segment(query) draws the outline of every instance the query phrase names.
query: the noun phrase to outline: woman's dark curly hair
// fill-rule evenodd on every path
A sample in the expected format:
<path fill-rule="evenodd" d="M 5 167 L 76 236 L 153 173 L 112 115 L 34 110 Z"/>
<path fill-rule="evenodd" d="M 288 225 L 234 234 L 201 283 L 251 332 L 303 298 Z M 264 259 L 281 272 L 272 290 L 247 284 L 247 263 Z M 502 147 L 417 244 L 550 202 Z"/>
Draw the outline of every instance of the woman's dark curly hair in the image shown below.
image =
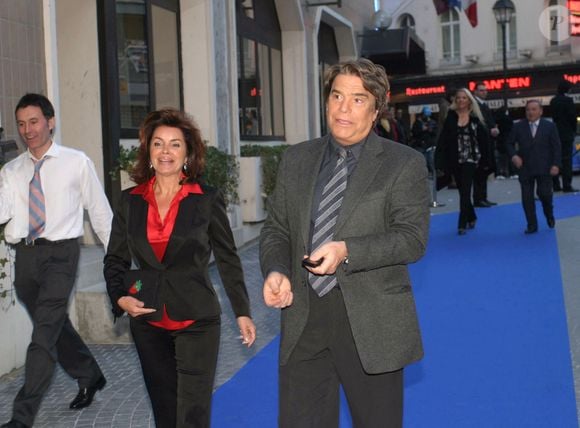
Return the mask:
<path fill-rule="evenodd" d="M 206 148 L 201 136 L 201 132 L 191 117 L 182 111 L 170 108 L 165 108 L 149 113 L 145 118 L 139 130 L 139 136 L 140 144 L 136 163 L 130 174 L 131 178 L 135 183 L 140 184 L 147 182 L 154 176 L 155 172 L 151 167 L 150 156 L 150 145 L 152 137 L 156 129 L 161 126 L 166 126 L 180 129 L 183 134 L 187 153 L 186 164 L 187 168 L 181 170 L 185 176 L 183 183 L 200 181 L 205 165 L 205 156 Z"/>

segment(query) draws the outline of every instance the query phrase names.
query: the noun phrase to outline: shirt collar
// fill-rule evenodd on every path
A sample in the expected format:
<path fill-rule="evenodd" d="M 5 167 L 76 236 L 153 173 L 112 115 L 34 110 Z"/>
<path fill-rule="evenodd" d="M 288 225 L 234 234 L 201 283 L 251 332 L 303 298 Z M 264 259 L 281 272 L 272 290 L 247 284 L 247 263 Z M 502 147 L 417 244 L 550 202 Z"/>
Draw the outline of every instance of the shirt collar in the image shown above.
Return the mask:
<path fill-rule="evenodd" d="M 334 151 L 340 148 L 344 149 L 351 152 L 357 162 L 359 158 L 365 143 L 368 139 L 368 135 L 360 141 L 354 144 L 346 146 L 340 144 L 336 141 L 332 135 L 330 137 L 329 151 Z"/>
<path fill-rule="evenodd" d="M 49 148 L 42 158 L 51 157 L 58 157 L 60 150 L 59 146 L 53 141 L 52 142 Z M 36 159 L 33 155 L 29 149 L 27 149 L 27 152 L 30 159 L 34 161 L 39 161 L 42 159 Z"/>
<path fill-rule="evenodd" d="M 130 194 L 141 195 L 146 199 L 151 195 L 153 195 L 153 187 L 157 177 L 152 177 L 149 181 L 138 185 L 130 191 Z M 188 194 L 204 194 L 203 190 L 198 183 L 184 183 L 178 193 L 180 194 L 182 198 L 188 196 Z"/>

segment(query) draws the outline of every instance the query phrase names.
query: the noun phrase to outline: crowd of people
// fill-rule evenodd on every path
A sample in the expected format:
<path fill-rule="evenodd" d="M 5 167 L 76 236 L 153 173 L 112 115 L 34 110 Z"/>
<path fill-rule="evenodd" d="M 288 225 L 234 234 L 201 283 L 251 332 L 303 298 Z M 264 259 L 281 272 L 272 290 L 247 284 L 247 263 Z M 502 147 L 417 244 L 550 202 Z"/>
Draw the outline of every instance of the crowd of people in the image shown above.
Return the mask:
<path fill-rule="evenodd" d="M 531 99 L 526 102 L 524 119 L 514 120 L 505 106 L 493 111 L 486 105 L 487 89 L 484 82 L 476 82 L 473 92 L 466 88 L 460 88 L 448 91 L 438 104 L 439 110 L 437 121 L 432 118 L 431 108 L 425 106 L 417 116 L 405 139 L 395 139 L 392 133 L 383 132 L 387 125 L 390 129 L 405 128 L 392 117 L 392 110 L 383 114 L 374 129 L 379 135 L 410 146 L 425 155 L 428 168 L 439 189 L 446 186 L 457 188 L 459 195 L 459 217 L 457 227 L 459 235 L 465 235 L 467 230 L 475 228 L 477 217 L 475 208 L 489 208 L 498 204 L 488 199 L 487 184 L 492 173 L 498 181 L 508 178 L 519 180 L 522 194 L 522 202 L 527 224 L 525 234 L 534 233 L 539 229 L 535 213 L 534 191 L 541 201 L 547 225 L 552 229 L 555 225 L 552 198 L 554 192 L 578 192 L 572 185 L 572 153 L 577 124 L 574 102 L 567 94 L 573 86 L 569 81 L 564 80 L 558 85 L 557 94 L 550 103 L 552 121 L 543 118 L 543 106 L 539 100 Z M 435 151 L 434 159 L 429 155 L 431 150 Z"/>

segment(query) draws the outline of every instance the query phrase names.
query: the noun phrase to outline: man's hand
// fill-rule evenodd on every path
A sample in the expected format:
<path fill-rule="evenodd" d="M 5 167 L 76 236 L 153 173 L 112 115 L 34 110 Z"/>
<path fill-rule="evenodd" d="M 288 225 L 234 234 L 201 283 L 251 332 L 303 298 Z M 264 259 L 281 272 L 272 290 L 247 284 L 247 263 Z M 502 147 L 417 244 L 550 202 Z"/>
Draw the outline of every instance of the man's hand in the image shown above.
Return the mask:
<path fill-rule="evenodd" d="M 308 270 L 313 273 L 319 275 L 323 275 L 334 274 L 340 264 L 344 262 L 348 254 L 348 250 L 344 241 L 332 241 L 324 244 L 318 248 L 312 253 L 310 254 L 309 258 L 314 262 L 322 258 L 325 260 L 317 267 L 309 267 Z"/>
<path fill-rule="evenodd" d="M 264 281 L 263 290 L 263 295 L 266 306 L 277 308 L 284 308 L 291 305 L 293 300 L 293 294 L 291 290 L 291 286 L 290 281 L 287 276 L 277 272 L 271 272 Z"/>
<path fill-rule="evenodd" d="M 552 166 L 550 170 L 550 175 L 553 176 L 557 176 L 559 173 L 559 167 L 557 166 Z"/>
<path fill-rule="evenodd" d="M 515 167 L 519 169 L 520 168 L 522 167 L 523 163 L 523 161 L 521 157 L 517 155 L 514 155 L 511 160 Z"/>
<path fill-rule="evenodd" d="M 126 312 L 132 317 L 136 317 L 142 315 L 152 313 L 157 311 L 151 308 L 145 308 L 143 302 L 133 297 L 129 296 L 124 296 L 118 299 L 117 304 Z"/>
<path fill-rule="evenodd" d="M 500 132 L 497 126 L 495 127 L 490 129 L 490 133 L 492 137 L 497 137 L 500 133 Z"/>

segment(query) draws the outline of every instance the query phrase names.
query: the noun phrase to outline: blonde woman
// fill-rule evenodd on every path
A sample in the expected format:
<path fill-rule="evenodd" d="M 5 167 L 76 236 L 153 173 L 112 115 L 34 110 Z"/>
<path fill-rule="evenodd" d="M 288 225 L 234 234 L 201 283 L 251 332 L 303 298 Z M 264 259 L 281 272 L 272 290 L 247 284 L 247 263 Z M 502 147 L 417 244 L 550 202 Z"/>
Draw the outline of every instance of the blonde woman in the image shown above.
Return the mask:
<path fill-rule="evenodd" d="M 458 222 L 458 235 L 465 235 L 467 229 L 471 229 L 475 227 L 477 217 L 471 199 L 471 191 L 476 167 L 480 164 L 490 164 L 490 153 L 488 153 L 488 134 L 482 114 L 476 101 L 470 91 L 464 87 L 456 91 L 455 97 L 445 121 L 437 143 L 436 154 L 437 167 L 455 178 L 460 200 L 460 210 Z"/>

